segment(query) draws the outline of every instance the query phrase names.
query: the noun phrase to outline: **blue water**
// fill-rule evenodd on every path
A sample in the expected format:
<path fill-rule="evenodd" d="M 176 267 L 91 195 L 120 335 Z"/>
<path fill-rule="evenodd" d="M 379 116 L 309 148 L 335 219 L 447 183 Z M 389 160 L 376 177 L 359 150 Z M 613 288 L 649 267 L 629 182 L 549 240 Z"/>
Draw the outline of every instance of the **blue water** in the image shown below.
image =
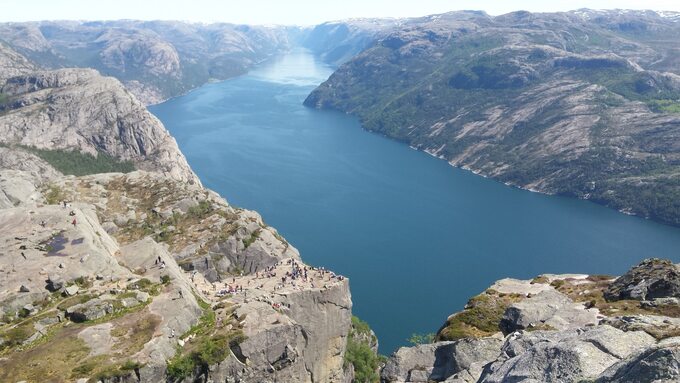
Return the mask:
<path fill-rule="evenodd" d="M 150 108 L 176 138 L 187 159 L 206 186 L 225 196 L 232 204 L 256 210 L 300 250 L 306 263 L 326 266 L 350 278 L 355 314 L 370 323 L 381 341 L 380 352 L 389 354 L 413 333 L 435 332 L 450 313 L 460 310 L 470 296 L 476 295 L 496 280 L 505 277 L 530 278 L 542 273 L 579 273 L 620 274 L 643 258 L 655 256 L 680 261 L 680 230 L 616 212 L 589 202 L 522 191 L 451 167 L 447 163 L 383 137 L 362 130 L 356 119 L 336 112 L 312 110 L 301 105 L 308 92 L 330 75 L 332 70 L 304 51 L 294 51 L 244 76 L 227 81 L 206 85 L 184 96 Z"/>

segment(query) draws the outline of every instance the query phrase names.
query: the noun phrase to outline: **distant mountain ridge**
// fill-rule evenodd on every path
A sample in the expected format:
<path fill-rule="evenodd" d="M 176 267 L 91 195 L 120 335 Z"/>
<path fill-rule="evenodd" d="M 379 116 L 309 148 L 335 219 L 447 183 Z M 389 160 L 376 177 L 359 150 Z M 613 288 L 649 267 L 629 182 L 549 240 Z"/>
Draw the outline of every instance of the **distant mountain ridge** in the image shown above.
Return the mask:
<path fill-rule="evenodd" d="M 680 44 L 680 17 L 673 12 L 577 10 L 572 12 L 539 14 L 519 12 L 493 17 L 482 12 L 462 11 L 410 20 L 385 35 L 340 68 L 305 100 L 307 106 L 335 109 L 358 116 L 366 128 L 399 140 L 446 160 L 453 164 L 522 188 L 589 199 L 625 211 L 676 225 L 680 224 Z"/>
<path fill-rule="evenodd" d="M 99 70 L 102 74 L 117 77 L 146 104 L 155 103 L 180 94 L 214 79 L 224 79 L 244 73 L 255 64 L 274 54 L 290 48 L 290 40 L 295 34 L 295 28 L 279 27 L 255 27 L 226 24 L 213 24 L 207 25 L 178 22 L 121 20 L 100 22 L 53 21 L 0 24 L 0 39 L 43 69 L 55 69 L 65 67 L 89 67 Z"/>

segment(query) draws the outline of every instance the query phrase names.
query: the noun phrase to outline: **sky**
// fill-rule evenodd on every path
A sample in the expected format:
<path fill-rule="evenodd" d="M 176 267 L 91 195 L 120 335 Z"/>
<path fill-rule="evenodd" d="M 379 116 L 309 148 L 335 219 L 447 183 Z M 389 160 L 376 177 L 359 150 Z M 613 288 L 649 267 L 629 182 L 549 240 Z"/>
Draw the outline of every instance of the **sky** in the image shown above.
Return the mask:
<path fill-rule="evenodd" d="M 362 17 L 414 17 L 465 9 L 483 10 L 492 15 L 497 15 L 517 10 L 525 10 L 537 12 L 565 11 L 581 8 L 604 9 L 643 9 L 680 11 L 680 0 L 453 0 L 244 0 L 0 0 L 0 21 L 75 20 L 104 20 L 127 19 L 154 20 L 179 20 L 197 22 L 227 22 L 247 24 L 268 24 L 313 25 L 326 21 Z"/>

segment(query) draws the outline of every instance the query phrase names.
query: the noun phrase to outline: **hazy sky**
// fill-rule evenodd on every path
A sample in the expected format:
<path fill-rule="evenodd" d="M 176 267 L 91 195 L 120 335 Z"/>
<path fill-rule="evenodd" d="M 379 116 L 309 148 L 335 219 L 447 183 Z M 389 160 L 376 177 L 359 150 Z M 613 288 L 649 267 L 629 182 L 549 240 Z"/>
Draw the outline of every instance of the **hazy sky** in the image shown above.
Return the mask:
<path fill-rule="evenodd" d="M 66 19 L 89 20 L 133 19 L 152 20 L 181 20 L 205 22 L 221 21 L 252 24 L 294 24 L 309 25 L 326 21 L 357 17 L 411 17 L 464 9 L 482 9 L 493 15 L 522 9 L 536 12 L 563 11 L 586 7 L 596 9 L 647 9 L 680 11 L 680 0 L 474 0 L 268 0 L 82 0 L 1 0 L 0 21 L 62 20 Z"/>

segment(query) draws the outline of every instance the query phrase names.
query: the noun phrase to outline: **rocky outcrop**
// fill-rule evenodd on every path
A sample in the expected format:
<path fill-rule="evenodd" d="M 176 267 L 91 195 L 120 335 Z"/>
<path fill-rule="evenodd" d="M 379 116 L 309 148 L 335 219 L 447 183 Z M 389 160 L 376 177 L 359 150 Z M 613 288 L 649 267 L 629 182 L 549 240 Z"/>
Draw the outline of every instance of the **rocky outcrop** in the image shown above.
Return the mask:
<path fill-rule="evenodd" d="M 7 79 L 15 76 L 29 73 L 37 69 L 36 66 L 23 56 L 0 41 L 0 85 Z"/>
<path fill-rule="evenodd" d="M 499 357 L 501 346 L 503 342 L 502 337 L 490 337 L 478 339 L 464 339 L 452 342 L 441 342 L 401 348 L 388 360 L 381 373 L 381 379 L 386 382 L 421 382 L 425 383 L 433 381 L 460 382 L 476 382 L 479 378 L 485 365 L 495 360 Z"/>
<path fill-rule="evenodd" d="M 514 303 L 507 308 L 499 324 L 499 328 L 506 334 L 519 330 L 537 328 L 563 330 L 570 328 L 577 328 L 598 324 L 597 310 L 586 310 L 582 304 L 575 303 L 565 295 L 557 291 L 551 289 L 539 293 L 519 302 Z"/>
<path fill-rule="evenodd" d="M 632 381 L 641 383 L 664 382 L 672 382 L 680 380 L 680 338 L 674 338 L 667 341 L 635 354 L 613 365 L 609 368 L 597 379 L 596 383 L 611 383 L 628 382 Z"/>
<path fill-rule="evenodd" d="M 48 150 L 59 149 L 73 150 L 96 155 L 103 152 L 122 161 L 132 161 L 138 168 L 160 172 L 176 180 L 200 184 L 199 180 L 191 170 L 173 138 L 156 118 L 115 79 L 101 76 L 94 70 L 78 69 L 62 69 L 62 70 L 38 72 L 9 79 L 0 91 L 9 99 L 0 109 L 0 134 L 5 145 L 24 145 Z"/>
<path fill-rule="evenodd" d="M 11 327 L 26 323 L 21 317 L 30 311 L 25 338 L 19 338 L 27 345 L 44 336 L 52 326 L 66 320 L 82 323 L 77 334 L 91 358 L 114 354 L 115 347 L 130 348 L 126 356 L 142 366 L 128 372 L 122 370 L 125 360 L 115 356 L 93 371 L 104 375 L 102 368 L 115 369 L 120 376 L 139 376 L 142 381 L 161 382 L 180 377 L 225 381 L 236 378 L 243 382 L 280 380 L 294 382 L 326 382 L 346 380 L 344 357 L 351 320 L 351 302 L 348 280 L 329 271 L 303 265 L 298 253 L 255 213 L 231 207 L 224 199 L 198 185 L 169 179 L 161 174 L 138 171 L 127 174 L 99 174 L 74 178 L 57 176 L 45 181 L 45 186 L 34 185 L 32 190 L 53 192 L 72 203 L 71 207 L 44 205 L 44 199 L 21 202 L 29 206 L 0 210 L 0 228 L 6 245 L 0 248 L 0 263 L 12 269 L 3 270 L 0 283 L 11 288 L 0 291 L 2 310 Z M 31 372 L 15 366 L 23 355 L 12 332 L 0 331 L 0 338 L 12 351 L 0 364 L 0 381 L 30 377 Z M 217 267 L 203 270 L 187 267 L 193 260 L 210 258 Z M 223 254 L 209 249 L 225 248 L 224 242 L 234 245 L 233 252 Z M 78 367 L 76 361 L 66 362 L 61 376 Z M 205 347 L 219 347 L 218 357 L 207 356 Z M 50 353 L 51 340 L 38 348 L 39 353 Z M 24 251 L 16 257 L 10 255 L 16 245 Z M 189 362 L 189 367 L 178 370 L 180 364 Z"/>
<path fill-rule="evenodd" d="M 575 382 L 595 379 L 610 366 L 634 353 L 654 344 L 654 338 L 643 332 L 625 332 L 606 326 L 599 326 L 595 328 L 573 331 L 527 333 L 509 337 L 502 348 L 503 356 L 497 361 L 488 366 L 479 382 L 489 383 L 513 381 L 560 382 Z"/>
<path fill-rule="evenodd" d="M 680 268 L 668 260 L 654 259 L 647 259 L 640 264 L 633 268 L 627 273 L 615 280 L 604 293 L 604 297 L 608 300 L 632 299 L 639 300 L 647 300 L 670 297 L 675 298 L 680 298 Z"/>
<path fill-rule="evenodd" d="M 655 382 L 676 381 L 678 374 L 677 347 L 680 334 L 680 306 L 675 298 L 658 298 L 652 301 L 637 301 L 634 297 L 608 302 L 603 298 L 609 290 L 621 291 L 621 286 L 638 285 L 642 279 L 665 276 L 672 263 L 656 259 L 643 261 L 620 278 L 574 274 L 555 275 L 546 274 L 529 281 L 506 279 L 498 281 L 483 293 L 471 299 L 462 312 L 451 315 L 437 336 L 438 342 L 400 349 L 390 357 L 381 372 L 382 382 L 475 382 L 479 383 L 508 382 L 622 382 L 626 381 Z M 631 275 L 647 277 L 637 279 Z"/>

